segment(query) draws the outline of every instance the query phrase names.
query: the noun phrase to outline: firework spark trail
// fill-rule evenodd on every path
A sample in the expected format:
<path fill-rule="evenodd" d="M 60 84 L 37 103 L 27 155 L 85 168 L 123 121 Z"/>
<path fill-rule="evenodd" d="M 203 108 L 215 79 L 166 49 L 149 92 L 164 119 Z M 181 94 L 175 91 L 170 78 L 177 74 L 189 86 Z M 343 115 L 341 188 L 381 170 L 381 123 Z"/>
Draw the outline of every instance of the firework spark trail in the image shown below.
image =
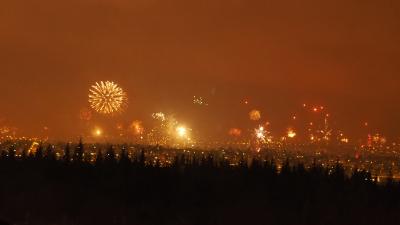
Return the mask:
<path fill-rule="evenodd" d="M 90 106 L 99 113 L 104 114 L 110 114 L 122 111 L 127 104 L 127 94 L 123 90 L 123 89 L 113 82 L 107 81 L 105 82 L 101 81 L 95 85 L 94 84 L 90 90 L 89 99 Z"/>

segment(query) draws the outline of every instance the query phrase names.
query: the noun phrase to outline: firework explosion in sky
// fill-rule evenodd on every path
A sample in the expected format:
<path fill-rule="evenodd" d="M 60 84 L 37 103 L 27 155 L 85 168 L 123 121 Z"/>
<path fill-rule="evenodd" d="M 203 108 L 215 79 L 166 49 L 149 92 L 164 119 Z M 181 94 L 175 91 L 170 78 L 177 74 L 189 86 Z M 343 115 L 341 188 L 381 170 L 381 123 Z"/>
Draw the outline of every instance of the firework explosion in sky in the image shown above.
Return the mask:
<path fill-rule="evenodd" d="M 102 81 L 93 85 L 89 95 L 89 102 L 92 108 L 98 112 L 104 114 L 110 114 L 117 113 L 123 110 L 123 109 L 127 104 L 127 96 L 125 92 L 118 85 L 113 82 L 108 81 L 104 82 Z"/>

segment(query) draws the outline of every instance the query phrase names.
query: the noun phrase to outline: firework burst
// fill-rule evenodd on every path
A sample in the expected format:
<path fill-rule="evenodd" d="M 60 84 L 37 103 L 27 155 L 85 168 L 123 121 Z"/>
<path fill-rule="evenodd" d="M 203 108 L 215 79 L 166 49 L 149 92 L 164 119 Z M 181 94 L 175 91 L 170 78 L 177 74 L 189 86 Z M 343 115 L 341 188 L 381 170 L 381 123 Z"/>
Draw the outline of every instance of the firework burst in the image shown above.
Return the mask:
<path fill-rule="evenodd" d="M 194 96 L 193 99 L 193 104 L 199 105 L 202 106 L 208 106 L 208 103 L 206 102 L 205 101 L 202 97 L 198 97 Z"/>
<path fill-rule="evenodd" d="M 153 119 L 164 122 L 166 119 L 166 118 L 165 114 L 161 112 L 156 112 L 158 113 L 153 113 L 152 115 Z"/>
<path fill-rule="evenodd" d="M 258 110 L 252 110 L 249 114 L 249 116 L 250 120 L 257 121 L 261 119 L 261 112 Z"/>
<path fill-rule="evenodd" d="M 293 130 L 295 129 L 289 128 L 287 132 L 287 137 L 290 138 L 295 138 L 297 135 L 295 131 Z"/>
<path fill-rule="evenodd" d="M 81 110 L 79 116 L 79 118 L 83 121 L 90 121 L 92 117 L 92 111 L 89 109 L 85 108 Z"/>
<path fill-rule="evenodd" d="M 142 121 L 136 120 L 135 121 L 134 120 L 130 126 L 130 129 L 134 135 L 142 135 L 144 132 L 144 128 L 142 124 Z"/>
<path fill-rule="evenodd" d="M 155 126 L 152 128 L 148 134 L 148 139 L 150 144 L 157 145 L 171 146 L 180 147 L 189 145 L 194 143 L 192 139 L 191 134 L 192 130 L 178 122 L 173 115 L 165 114 L 161 112 L 151 114 L 153 118 L 156 122 Z"/>
<path fill-rule="evenodd" d="M 257 139 L 263 142 L 265 142 L 266 136 L 266 132 L 264 127 L 263 126 L 259 126 L 259 128 L 255 129 L 255 135 Z"/>
<path fill-rule="evenodd" d="M 228 133 L 229 133 L 230 136 L 235 137 L 240 137 L 242 134 L 242 130 L 238 128 L 231 128 Z"/>
<path fill-rule="evenodd" d="M 104 82 L 95 83 L 89 91 L 89 102 L 92 108 L 99 113 L 104 114 L 112 114 L 118 112 L 122 112 L 123 108 L 127 106 L 127 94 L 123 90 L 123 89 L 113 82 L 108 81 Z"/>

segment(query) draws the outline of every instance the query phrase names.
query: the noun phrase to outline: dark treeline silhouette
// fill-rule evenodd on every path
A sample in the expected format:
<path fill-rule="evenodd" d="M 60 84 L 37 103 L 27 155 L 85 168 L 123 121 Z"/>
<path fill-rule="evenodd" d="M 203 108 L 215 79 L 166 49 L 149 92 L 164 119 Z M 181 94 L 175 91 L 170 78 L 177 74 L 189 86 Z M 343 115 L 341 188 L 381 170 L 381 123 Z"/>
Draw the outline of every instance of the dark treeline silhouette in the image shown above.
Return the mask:
<path fill-rule="evenodd" d="M 84 152 L 84 145 L 81 143 L 74 148 L 68 144 L 62 157 L 57 157 L 52 146 L 45 147 L 40 146 L 35 153 L 23 151 L 21 157 L 16 157 L 16 151 L 12 147 L 2 151 L 0 158 L 0 224 L 74 225 L 151 224 L 191 225 L 226 224 L 264 224 L 329 225 L 352 224 L 356 225 L 371 224 L 400 224 L 400 192 L 399 185 L 391 180 L 378 185 L 368 172 L 358 171 L 348 177 L 340 165 L 328 169 L 316 164 L 306 169 L 302 164 L 290 165 L 289 161 L 283 165 L 279 172 L 273 160 L 254 158 L 250 164 L 244 157 L 237 166 L 230 166 L 226 160 L 218 158 L 211 154 L 201 154 L 197 157 L 186 157 L 182 154 L 177 156 L 172 165 L 166 167 L 160 166 L 160 161 L 146 162 L 145 152 L 149 149 L 141 149 L 132 158 L 123 147 L 118 156 L 111 145 L 105 152 L 99 150 L 94 161 Z"/>

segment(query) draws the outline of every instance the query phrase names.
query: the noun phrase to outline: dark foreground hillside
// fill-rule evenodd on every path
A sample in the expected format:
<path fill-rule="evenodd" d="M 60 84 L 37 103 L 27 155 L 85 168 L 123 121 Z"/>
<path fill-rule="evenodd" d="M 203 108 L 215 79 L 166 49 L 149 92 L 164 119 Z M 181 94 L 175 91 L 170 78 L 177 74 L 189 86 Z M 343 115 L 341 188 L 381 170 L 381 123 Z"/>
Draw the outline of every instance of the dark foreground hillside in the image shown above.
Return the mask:
<path fill-rule="evenodd" d="M 3 154 L 0 163 L 0 218 L 9 224 L 62 225 L 110 225 L 114 224 L 151 225 L 160 224 L 183 225 L 209 225 L 262 224 L 279 225 L 294 224 L 298 225 L 381 224 L 400 224 L 400 187 L 395 183 L 390 181 L 383 185 L 376 184 L 368 173 L 358 172 L 348 179 L 339 165 L 332 170 L 322 168 L 316 165 L 309 169 L 299 166 L 284 166 L 279 174 L 272 161 L 265 160 L 255 161 L 249 165 L 243 161 L 238 167 L 231 167 L 225 161 L 215 161 L 211 155 L 189 160 L 179 156 L 171 167 L 160 167 L 157 163 L 147 166 L 143 155 L 131 159 L 122 154 L 118 161 L 112 152 L 108 152 L 104 157 L 99 156 L 95 164 L 85 163 L 82 152 L 74 155 L 75 160 L 71 161 L 68 156 L 58 161 L 50 152 L 16 158 L 12 152 Z"/>

